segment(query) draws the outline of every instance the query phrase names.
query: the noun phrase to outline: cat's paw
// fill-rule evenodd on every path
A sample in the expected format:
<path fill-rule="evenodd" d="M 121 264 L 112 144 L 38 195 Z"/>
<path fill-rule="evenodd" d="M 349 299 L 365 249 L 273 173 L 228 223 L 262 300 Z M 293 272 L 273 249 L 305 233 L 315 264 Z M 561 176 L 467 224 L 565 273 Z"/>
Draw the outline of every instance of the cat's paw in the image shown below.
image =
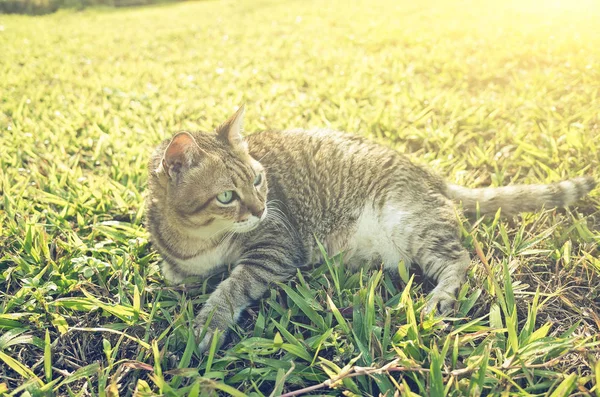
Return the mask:
<path fill-rule="evenodd" d="M 439 309 L 439 314 L 446 314 L 452 311 L 454 307 L 456 300 L 455 294 L 442 290 L 437 291 L 434 289 L 429 300 L 426 305 L 424 310 L 425 314 L 434 313 Z"/>
<path fill-rule="evenodd" d="M 217 349 L 223 344 L 227 332 L 216 329 L 208 329 L 202 338 L 201 334 L 203 330 L 200 328 L 195 330 L 196 339 L 198 342 L 198 348 L 202 354 L 208 351 L 212 343 L 215 333 L 218 333 Z"/>
<path fill-rule="evenodd" d="M 224 324 L 224 322 L 219 320 L 216 313 L 207 325 L 207 318 L 202 311 L 196 318 L 194 324 L 194 332 L 200 353 L 205 353 L 211 345 L 215 334 L 217 334 L 218 339 L 217 342 L 217 348 L 219 348 L 223 343 L 227 334 L 228 324 Z"/>
<path fill-rule="evenodd" d="M 161 270 L 166 283 L 169 286 L 176 286 L 182 284 L 185 278 L 185 275 L 178 271 L 170 264 L 166 260 L 161 263 Z"/>

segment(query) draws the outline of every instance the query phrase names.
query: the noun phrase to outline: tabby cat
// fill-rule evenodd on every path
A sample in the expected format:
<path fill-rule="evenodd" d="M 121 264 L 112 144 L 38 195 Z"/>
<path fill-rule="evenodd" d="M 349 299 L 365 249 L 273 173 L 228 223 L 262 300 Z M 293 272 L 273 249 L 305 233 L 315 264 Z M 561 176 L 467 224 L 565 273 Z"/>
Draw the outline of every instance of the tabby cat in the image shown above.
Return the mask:
<path fill-rule="evenodd" d="M 461 201 L 466 212 L 495 213 L 501 206 L 503 214 L 569 205 L 591 191 L 595 184 L 591 177 L 580 177 L 548 185 L 518 185 L 505 187 L 472 189 L 450 184 L 391 149 L 372 142 L 362 137 L 324 129 L 307 130 L 269 131 L 253 134 L 245 138 L 241 135 L 244 110 L 243 106 L 213 133 L 195 132 L 179 132 L 156 149 L 149 163 L 148 225 L 153 242 L 163 257 L 162 272 L 169 283 L 181 283 L 186 276 L 209 276 L 233 266 L 232 272 L 217 288 L 197 315 L 195 327 L 201 351 L 206 349 L 216 329 L 226 332 L 246 307 L 263 296 L 271 283 L 286 281 L 305 265 L 318 262 L 321 257 L 316 241 L 321 241 L 329 256 L 342 252 L 345 263 L 354 266 L 370 264 L 396 270 L 401 259 L 407 264 L 415 263 L 436 283 L 426 307 L 426 311 L 451 309 L 470 262 L 469 255 L 459 240 L 458 223 L 452 200 Z"/>

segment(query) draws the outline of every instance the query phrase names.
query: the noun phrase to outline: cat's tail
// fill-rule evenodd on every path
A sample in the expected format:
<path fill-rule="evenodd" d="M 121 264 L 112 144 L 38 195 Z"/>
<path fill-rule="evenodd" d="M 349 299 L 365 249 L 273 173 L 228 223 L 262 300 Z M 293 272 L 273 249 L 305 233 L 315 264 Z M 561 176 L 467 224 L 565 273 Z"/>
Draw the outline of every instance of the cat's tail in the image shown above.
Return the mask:
<path fill-rule="evenodd" d="M 546 185 L 515 185 L 502 187 L 470 188 L 452 184 L 447 184 L 446 196 L 462 203 L 464 211 L 468 213 L 476 213 L 478 205 L 481 214 L 494 214 L 500 207 L 503 214 L 508 215 L 523 212 L 532 212 L 544 208 L 565 207 L 571 205 L 591 191 L 596 186 L 596 182 L 591 176 L 584 176 Z"/>

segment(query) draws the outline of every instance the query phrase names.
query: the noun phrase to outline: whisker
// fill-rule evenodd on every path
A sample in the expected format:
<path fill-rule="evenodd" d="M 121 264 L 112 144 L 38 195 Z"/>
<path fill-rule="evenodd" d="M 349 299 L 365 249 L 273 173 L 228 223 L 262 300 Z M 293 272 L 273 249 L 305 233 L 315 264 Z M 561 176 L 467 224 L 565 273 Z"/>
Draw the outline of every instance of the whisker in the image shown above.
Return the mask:
<path fill-rule="evenodd" d="M 220 245 L 227 245 L 231 243 L 235 238 L 236 237 L 236 233 L 232 231 L 226 232 L 223 237 L 217 244 Z"/>
<path fill-rule="evenodd" d="M 268 211 L 267 215 L 267 219 L 273 220 L 274 224 L 280 227 L 286 231 L 291 236 L 295 237 L 299 237 L 297 231 L 291 224 L 285 213 L 281 209 L 276 206 L 276 202 L 283 204 L 280 200 L 272 200 L 266 203 Z"/>
<path fill-rule="evenodd" d="M 216 235 L 225 230 L 229 228 L 229 226 L 226 226 L 218 230 L 209 237 L 206 239 L 211 240 L 216 236 Z M 227 233 L 230 231 L 226 232 Z"/>

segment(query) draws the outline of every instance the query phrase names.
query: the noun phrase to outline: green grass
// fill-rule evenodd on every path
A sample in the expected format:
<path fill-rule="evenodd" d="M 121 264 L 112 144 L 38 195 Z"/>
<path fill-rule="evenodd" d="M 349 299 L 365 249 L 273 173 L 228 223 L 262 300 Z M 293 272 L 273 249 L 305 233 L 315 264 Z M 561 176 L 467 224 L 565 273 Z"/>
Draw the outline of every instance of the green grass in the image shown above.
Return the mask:
<path fill-rule="evenodd" d="M 475 1 L 272 1 L 209 1 L 133 9 L 62 12 L 46 17 L 0 16 L 0 392 L 81 396 L 129 396 L 136 390 L 169 396 L 226 395 L 279 395 L 329 382 L 313 393 L 354 396 L 515 394 L 564 396 L 572 394 L 600 396 L 600 197 L 598 189 L 576 208 L 506 218 L 462 220 L 464 243 L 474 259 L 454 318 L 425 318 L 421 310 L 430 284 L 413 274 L 399 277 L 367 269 L 351 274 L 337 257 L 270 291 L 270 295 L 247 311 L 223 350 L 199 356 L 189 327 L 217 278 L 190 288 L 166 288 L 158 268 L 159 259 L 143 226 L 147 159 L 153 146 L 179 129 L 212 129 L 244 101 L 247 105 L 247 132 L 272 128 L 329 126 L 377 138 L 456 182 L 471 186 L 550 182 L 585 173 L 600 179 L 600 5 L 592 1 Z"/>

